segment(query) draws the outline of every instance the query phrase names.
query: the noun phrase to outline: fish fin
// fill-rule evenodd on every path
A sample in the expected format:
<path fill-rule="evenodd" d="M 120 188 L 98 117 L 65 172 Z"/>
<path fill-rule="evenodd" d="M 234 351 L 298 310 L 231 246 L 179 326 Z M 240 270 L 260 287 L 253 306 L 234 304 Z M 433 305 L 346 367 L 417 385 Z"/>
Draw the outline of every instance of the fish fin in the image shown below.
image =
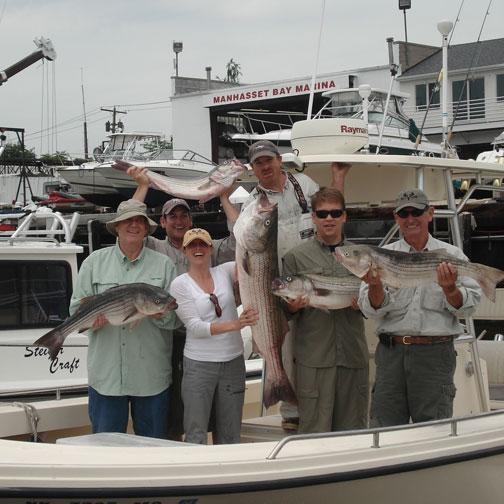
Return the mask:
<path fill-rule="evenodd" d="M 274 405 L 280 401 L 284 401 L 293 404 L 297 404 L 297 398 L 292 386 L 284 370 L 281 368 L 281 375 L 277 377 L 270 376 L 266 368 L 265 385 L 263 395 L 263 402 L 265 407 L 268 408 Z"/>
<path fill-rule="evenodd" d="M 480 273 L 478 276 L 477 281 L 486 296 L 493 302 L 495 302 L 496 296 L 496 285 L 504 280 L 504 271 L 499 269 L 482 265 L 484 266 L 482 270 L 480 268 Z"/>
<path fill-rule="evenodd" d="M 137 321 L 138 320 L 137 316 L 139 313 L 137 309 L 135 308 L 133 308 L 127 315 L 123 321 L 122 320 L 122 324 L 131 324 Z"/>
<path fill-rule="evenodd" d="M 141 320 L 142 319 L 137 319 L 133 321 L 129 324 L 129 329 L 132 330 L 138 326 Z"/>
<path fill-rule="evenodd" d="M 58 327 L 45 334 L 34 342 L 32 346 L 39 347 L 45 347 L 49 349 L 50 360 L 54 360 L 56 358 L 59 352 L 63 345 L 65 338 L 65 336 Z"/>
<path fill-rule="evenodd" d="M 245 253 L 242 260 L 242 267 L 246 274 L 250 276 L 250 268 L 249 264 L 250 264 L 249 260 L 249 256 L 248 252 L 245 252 Z"/>
<path fill-rule="evenodd" d="M 315 295 L 323 297 L 328 296 L 331 294 L 331 291 L 327 289 L 319 288 L 314 289 L 314 291 Z"/>

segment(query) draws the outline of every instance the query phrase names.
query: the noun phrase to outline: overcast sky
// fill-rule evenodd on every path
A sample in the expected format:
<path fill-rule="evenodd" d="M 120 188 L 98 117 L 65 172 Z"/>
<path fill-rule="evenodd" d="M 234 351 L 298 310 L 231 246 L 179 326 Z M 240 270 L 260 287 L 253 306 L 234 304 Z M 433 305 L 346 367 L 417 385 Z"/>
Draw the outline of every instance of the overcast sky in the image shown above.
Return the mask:
<path fill-rule="evenodd" d="M 307 76 L 313 73 L 323 0 L 0 0 L 0 71 L 35 51 L 33 37 L 43 36 L 51 40 L 57 53 L 56 63 L 36 64 L 14 76 L 0 87 L 0 126 L 25 127 L 28 146 L 38 153 L 63 149 L 75 156 L 83 153 L 81 74 L 82 67 L 88 124 L 90 151 L 105 138 L 104 124 L 111 114 L 99 111 L 100 107 L 118 105 L 129 114 L 120 117 L 128 130 L 159 131 L 169 136 L 171 132 L 171 104 L 134 105 L 168 101 L 171 93 L 170 77 L 174 74 L 172 44 L 174 40 L 183 42 L 184 46 L 179 58 L 179 75 L 205 78 L 205 66 L 212 66 L 212 76 L 226 77 L 225 65 L 231 57 L 241 65 L 242 82 L 253 83 Z M 388 56 L 385 39 L 391 36 L 404 41 L 404 19 L 397 0 L 326 0 L 321 42 L 319 74 L 387 64 Z M 441 44 L 436 22 L 444 19 L 455 20 L 462 3 L 462 8 L 451 44 L 476 42 L 490 0 L 412 0 L 412 8 L 407 11 L 408 41 L 436 45 Z M 503 37 L 504 0 L 493 0 L 482 34 L 483 40 Z M 58 126 L 58 136 L 39 133 L 55 122 Z M 55 74 L 55 88 L 51 83 Z"/>

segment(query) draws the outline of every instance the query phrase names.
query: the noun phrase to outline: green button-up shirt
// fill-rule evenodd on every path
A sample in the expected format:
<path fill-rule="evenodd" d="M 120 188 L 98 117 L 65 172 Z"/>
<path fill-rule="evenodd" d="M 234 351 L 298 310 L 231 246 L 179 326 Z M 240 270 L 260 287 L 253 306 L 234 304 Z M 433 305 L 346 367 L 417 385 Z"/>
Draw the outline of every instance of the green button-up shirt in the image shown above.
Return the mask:
<path fill-rule="evenodd" d="M 107 325 L 96 331 L 88 330 L 89 343 L 87 363 L 88 369 L 88 384 L 102 394 L 116 396 L 128 395 L 137 396 L 149 396 L 158 394 L 171 385 L 171 374 L 172 330 L 177 325 L 175 312 L 169 312 L 160 319 L 144 318 L 134 328 L 128 325 L 118 326 Z M 114 286 L 131 283 L 142 282 L 160 287 L 169 292 L 169 286 L 175 275 L 175 268 L 170 258 L 144 247 L 139 257 L 130 262 L 117 245 L 95 251 L 82 263 L 70 306 L 70 313 L 74 313 L 83 298 L 101 293 Z"/>
<path fill-rule="evenodd" d="M 324 367 L 341 366 L 349 368 L 364 368 L 368 366 L 369 356 L 364 330 L 363 318 L 360 312 L 351 308 L 325 311 L 310 307 L 306 307 L 292 316 L 294 335 L 294 354 L 297 362 L 307 367 Z M 283 260 L 283 275 L 301 275 L 309 273 L 330 276 L 347 276 L 348 272 L 342 265 L 337 262 L 329 248 L 323 244 L 316 238 L 312 238 L 299 245 L 286 254 Z"/>

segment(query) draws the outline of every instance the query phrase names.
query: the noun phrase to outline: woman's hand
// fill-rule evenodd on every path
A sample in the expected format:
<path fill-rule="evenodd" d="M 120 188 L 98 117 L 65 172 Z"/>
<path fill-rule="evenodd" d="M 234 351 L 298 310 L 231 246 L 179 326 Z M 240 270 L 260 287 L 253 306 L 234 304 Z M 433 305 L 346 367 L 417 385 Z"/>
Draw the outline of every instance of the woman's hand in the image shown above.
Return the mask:
<path fill-rule="evenodd" d="M 254 308 L 249 307 L 244 309 L 237 320 L 238 324 L 238 329 L 241 329 L 247 326 L 253 325 L 257 322 L 259 317 L 257 312 Z"/>

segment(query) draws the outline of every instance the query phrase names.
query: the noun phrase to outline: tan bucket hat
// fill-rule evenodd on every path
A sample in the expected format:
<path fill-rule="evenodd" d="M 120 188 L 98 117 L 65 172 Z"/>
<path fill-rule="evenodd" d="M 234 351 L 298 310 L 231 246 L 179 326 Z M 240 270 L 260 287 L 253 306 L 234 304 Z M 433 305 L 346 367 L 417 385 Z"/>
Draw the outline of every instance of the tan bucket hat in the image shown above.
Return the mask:
<path fill-rule="evenodd" d="M 157 229 L 157 223 L 147 216 L 147 208 L 145 204 L 137 200 L 131 199 L 120 203 L 117 209 L 117 214 L 115 218 L 106 223 L 106 227 L 109 232 L 115 236 L 117 236 L 115 227 L 118 222 L 123 221 L 136 216 L 143 216 L 147 221 L 149 228 L 148 235 L 152 234 Z"/>

